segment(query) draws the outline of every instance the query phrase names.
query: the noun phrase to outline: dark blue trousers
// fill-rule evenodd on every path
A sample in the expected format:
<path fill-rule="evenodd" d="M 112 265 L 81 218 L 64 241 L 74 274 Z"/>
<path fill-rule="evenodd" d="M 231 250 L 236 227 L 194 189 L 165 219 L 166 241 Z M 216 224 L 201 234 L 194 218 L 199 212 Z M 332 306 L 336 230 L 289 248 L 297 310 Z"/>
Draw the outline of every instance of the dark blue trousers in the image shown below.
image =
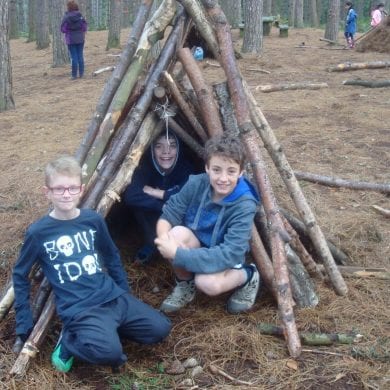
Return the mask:
<path fill-rule="evenodd" d="M 119 366 L 127 360 L 127 356 L 124 354 L 120 338 L 124 338 L 142 344 L 152 344 L 160 342 L 169 334 L 171 327 L 171 321 L 160 312 L 129 294 L 123 295 L 107 303 L 94 307 L 75 316 L 63 329 L 61 343 L 64 350 L 80 360 L 94 364 L 104 365 Z"/>
<path fill-rule="evenodd" d="M 69 52 L 71 59 L 72 78 L 76 78 L 79 73 L 79 77 L 83 77 L 84 73 L 84 59 L 83 55 L 84 43 L 81 43 L 77 44 L 69 44 L 68 47 Z"/>

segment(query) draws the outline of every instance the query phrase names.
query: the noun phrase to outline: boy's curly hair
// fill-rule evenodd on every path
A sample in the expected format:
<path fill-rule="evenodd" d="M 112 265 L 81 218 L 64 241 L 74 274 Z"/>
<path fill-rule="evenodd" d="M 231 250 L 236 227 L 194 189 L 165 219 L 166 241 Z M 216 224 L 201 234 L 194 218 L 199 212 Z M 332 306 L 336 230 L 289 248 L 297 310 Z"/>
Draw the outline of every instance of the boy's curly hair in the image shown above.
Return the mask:
<path fill-rule="evenodd" d="M 48 163 L 45 169 L 45 182 L 46 186 L 50 186 L 51 179 L 56 175 L 59 174 L 71 177 L 81 177 L 81 168 L 79 163 L 73 156 L 67 155 L 63 155 L 52 161 Z"/>
<path fill-rule="evenodd" d="M 74 11 L 79 11 L 79 7 L 77 3 L 74 1 L 72 0 L 67 2 L 67 8 L 69 12 Z"/>
<path fill-rule="evenodd" d="M 211 158 L 211 157 L 216 155 L 227 158 L 233 160 L 239 164 L 241 170 L 244 169 L 245 164 L 246 160 L 245 155 L 245 151 L 243 145 L 237 135 L 233 135 L 227 132 L 222 134 L 211 138 L 206 142 L 204 150 L 204 160 L 207 166 Z"/>

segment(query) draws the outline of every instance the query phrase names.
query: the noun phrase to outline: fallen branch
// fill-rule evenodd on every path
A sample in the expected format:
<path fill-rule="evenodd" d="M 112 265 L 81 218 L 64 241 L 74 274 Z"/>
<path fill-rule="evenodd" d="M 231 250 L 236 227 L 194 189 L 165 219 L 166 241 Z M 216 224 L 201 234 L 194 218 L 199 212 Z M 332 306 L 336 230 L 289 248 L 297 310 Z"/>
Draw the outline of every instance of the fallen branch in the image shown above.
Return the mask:
<path fill-rule="evenodd" d="M 245 69 L 245 70 L 257 72 L 268 74 L 272 74 L 270 73 L 272 72 L 258 68 L 247 68 L 249 69 Z"/>
<path fill-rule="evenodd" d="M 343 187 L 352 189 L 357 190 L 366 190 L 382 192 L 386 193 L 390 193 L 390 184 L 381 184 L 365 182 L 348 180 L 335 177 L 324 176 L 295 170 L 294 173 L 297 179 L 304 180 L 312 182 L 319 184 L 337 187 Z"/>
<path fill-rule="evenodd" d="M 303 344 L 308 345 L 321 345 L 344 344 L 351 344 L 359 342 L 363 337 L 361 334 L 353 332 L 349 333 L 322 333 L 304 332 L 300 332 L 299 335 L 301 340 Z M 283 336 L 283 329 L 280 327 L 272 324 L 266 323 L 258 323 L 257 328 L 261 334 L 279 336 Z"/>
<path fill-rule="evenodd" d="M 353 85 L 366 87 L 371 88 L 377 88 L 390 87 L 390 80 L 368 80 L 354 79 L 352 80 L 346 80 L 341 83 L 344 85 Z"/>
<path fill-rule="evenodd" d="M 108 71 L 113 71 L 115 68 L 115 66 L 108 66 L 97 70 L 92 73 L 92 76 L 96 76 L 101 73 Z"/>
<path fill-rule="evenodd" d="M 342 71 L 356 70 L 365 69 L 374 69 L 390 67 L 390 61 L 372 61 L 374 62 L 352 63 L 350 62 L 338 64 L 338 65 L 327 68 L 329 72 Z"/>
<path fill-rule="evenodd" d="M 235 378 L 228 374 L 224 371 L 218 367 L 214 365 L 210 365 L 209 367 L 211 372 L 214 374 L 218 374 L 238 384 L 246 385 L 248 386 L 252 386 L 255 385 L 251 382 L 242 381 L 242 380 Z"/>
<path fill-rule="evenodd" d="M 205 61 L 205 66 L 203 67 L 206 67 L 206 65 L 209 66 L 219 68 L 221 68 L 221 65 L 212 63 L 213 62 Z"/>
<path fill-rule="evenodd" d="M 322 350 L 312 349 L 302 349 L 302 352 L 312 353 L 319 354 L 328 355 L 344 357 L 348 357 L 350 355 L 334 352 Z"/>
<path fill-rule="evenodd" d="M 382 208 L 382 207 L 375 205 L 370 206 L 378 213 L 388 218 L 390 218 L 390 210 Z"/>
<path fill-rule="evenodd" d="M 344 277 L 357 278 L 373 278 L 386 280 L 390 280 L 390 273 L 387 269 L 383 268 L 378 268 L 351 266 L 338 266 L 339 270 Z M 324 266 L 319 265 L 320 268 Z"/>
<path fill-rule="evenodd" d="M 340 45 L 338 46 L 342 45 L 340 44 L 336 41 L 331 40 L 324 38 L 319 38 L 320 41 L 323 41 L 328 43 L 332 45 Z"/>
<path fill-rule="evenodd" d="M 299 90 L 301 89 L 316 90 L 329 87 L 328 86 L 328 84 L 323 82 L 324 83 L 318 83 L 300 82 L 302 83 L 282 84 L 278 84 L 260 85 L 256 87 L 256 91 L 260 90 L 260 91 L 265 93 L 270 92 L 289 90 Z"/>

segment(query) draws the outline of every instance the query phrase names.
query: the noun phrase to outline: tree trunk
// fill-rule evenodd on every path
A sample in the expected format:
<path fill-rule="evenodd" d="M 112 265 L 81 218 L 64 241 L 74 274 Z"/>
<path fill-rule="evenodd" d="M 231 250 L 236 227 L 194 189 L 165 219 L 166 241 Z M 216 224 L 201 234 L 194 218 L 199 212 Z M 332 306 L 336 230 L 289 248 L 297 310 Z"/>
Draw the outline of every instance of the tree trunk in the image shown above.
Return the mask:
<path fill-rule="evenodd" d="M 223 10 L 232 29 L 237 29 L 242 22 L 242 17 L 241 0 L 226 0 L 220 2 L 221 7 Z"/>
<path fill-rule="evenodd" d="M 9 42 L 9 0 L 0 0 L 0 75 L 0 112 L 15 108 L 12 92 L 12 77 L 11 58 Z"/>
<path fill-rule="evenodd" d="M 17 39 L 19 36 L 18 14 L 17 11 L 17 1 L 15 0 L 9 0 L 9 26 L 10 24 L 9 31 L 9 39 Z"/>
<path fill-rule="evenodd" d="M 41 50 L 49 47 L 50 43 L 49 26 L 49 13 L 48 0 L 41 0 L 35 11 L 36 13 L 36 46 L 38 50 Z"/>
<path fill-rule="evenodd" d="M 317 1 L 315 0 L 309 0 L 309 13 L 310 25 L 313 27 L 317 28 L 319 25 L 319 20 L 317 6 Z"/>
<path fill-rule="evenodd" d="M 304 14 L 303 9 L 303 0 L 296 0 L 295 15 L 295 20 L 294 27 L 301 28 L 305 27 L 304 26 L 304 22 L 303 17 Z"/>
<path fill-rule="evenodd" d="M 366 62 L 354 63 L 350 62 L 338 64 L 339 65 L 329 67 L 328 70 L 329 72 L 344 71 L 356 70 L 367 69 L 374 69 L 385 68 L 390 67 L 390 61 L 375 61 L 371 62 Z"/>
<path fill-rule="evenodd" d="M 261 53 L 263 45 L 263 26 L 262 21 L 263 9 L 263 1 L 255 0 L 243 0 L 244 10 L 244 33 L 243 42 L 241 50 L 242 53 L 250 53 L 259 55 Z"/>
<path fill-rule="evenodd" d="M 65 3 L 57 0 L 49 0 L 50 4 L 51 16 L 52 44 L 53 54 L 53 67 L 62 66 L 69 63 L 69 57 L 67 45 L 65 43 L 60 28 L 61 23 L 65 10 Z"/>
<path fill-rule="evenodd" d="M 294 27 L 295 23 L 296 11 L 296 0 L 289 0 L 288 2 L 289 6 L 289 10 L 288 23 L 289 26 Z"/>
<path fill-rule="evenodd" d="M 273 0 L 264 0 L 263 3 L 263 16 L 272 16 L 272 10 Z"/>
<path fill-rule="evenodd" d="M 36 14 L 37 0 L 30 0 L 28 3 L 28 35 L 27 42 L 32 42 L 36 40 Z"/>
<path fill-rule="evenodd" d="M 122 15 L 122 0 L 110 0 L 110 12 L 109 16 L 108 37 L 106 50 L 113 48 L 120 48 L 121 19 Z"/>
<path fill-rule="evenodd" d="M 338 40 L 339 23 L 340 19 L 339 13 L 340 7 L 340 0 L 330 0 L 329 5 L 327 17 L 325 33 L 324 37 L 329 40 L 337 42 Z"/>

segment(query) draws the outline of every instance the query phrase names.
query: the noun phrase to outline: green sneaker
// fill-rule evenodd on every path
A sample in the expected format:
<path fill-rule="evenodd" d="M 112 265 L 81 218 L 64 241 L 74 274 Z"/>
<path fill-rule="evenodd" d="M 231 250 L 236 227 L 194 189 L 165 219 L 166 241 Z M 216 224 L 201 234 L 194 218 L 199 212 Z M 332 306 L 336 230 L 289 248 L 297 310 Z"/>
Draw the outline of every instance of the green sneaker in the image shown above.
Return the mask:
<path fill-rule="evenodd" d="M 70 370 L 73 364 L 74 358 L 72 355 L 68 360 L 64 360 L 60 357 L 61 353 L 61 343 L 58 343 L 53 353 L 52 352 L 51 360 L 52 364 L 56 370 L 66 373 Z"/>

